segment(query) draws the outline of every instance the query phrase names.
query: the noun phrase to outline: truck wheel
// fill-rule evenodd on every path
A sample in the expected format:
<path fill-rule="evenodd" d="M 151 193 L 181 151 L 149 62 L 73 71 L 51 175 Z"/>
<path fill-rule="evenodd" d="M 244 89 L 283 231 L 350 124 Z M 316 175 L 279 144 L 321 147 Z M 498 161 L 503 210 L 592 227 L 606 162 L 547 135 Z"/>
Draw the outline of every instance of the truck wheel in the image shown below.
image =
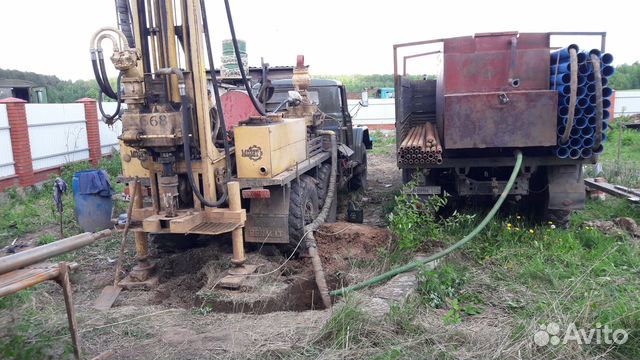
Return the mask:
<path fill-rule="evenodd" d="M 318 186 L 317 184 L 318 201 L 318 205 L 320 209 L 324 206 L 325 201 L 328 194 L 328 189 L 331 171 L 331 166 L 325 163 L 320 165 L 317 172 Z"/>
<path fill-rule="evenodd" d="M 350 191 L 355 191 L 361 188 L 366 191 L 367 185 L 367 154 L 366 149 L 363 149 L 363 157 L 360 164 L 355 167 L 353 177 L 349 181 L 348 187 Z"/>
<path fill-rule="evenodd" d="M 291 184 L 291 189 L 288 220 L 289 224 L 289 244 L 290 250 L 295 249 L 304 234 L 304 226 L 311 223 L 315 219 L 319 212 L 318 201 L 318 195 L 315 187 L 311 186 L 311 179 L 306 180 L 307 175 L 302 175 L 300 181 L 294 180 Z M 306 248 L 303 243 L 298 246 L 297 252 L 301 252 Z"/>

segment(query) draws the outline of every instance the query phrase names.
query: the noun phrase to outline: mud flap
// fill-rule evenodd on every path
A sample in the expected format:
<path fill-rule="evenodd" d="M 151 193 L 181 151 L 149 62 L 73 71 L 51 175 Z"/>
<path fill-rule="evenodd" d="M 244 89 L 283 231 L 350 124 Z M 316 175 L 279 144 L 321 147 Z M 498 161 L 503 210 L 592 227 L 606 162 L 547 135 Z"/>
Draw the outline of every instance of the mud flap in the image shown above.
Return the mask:
<path fill-rule="evenodd" d="M 547 208 L 555 210 L 578 210 L 584 208 L 586 194 L 583 180 L 582 167 L 579 163 L 574 165 L 549 166 L 547 170 L 548 184 L 548 189 L 549 195 Z"/>

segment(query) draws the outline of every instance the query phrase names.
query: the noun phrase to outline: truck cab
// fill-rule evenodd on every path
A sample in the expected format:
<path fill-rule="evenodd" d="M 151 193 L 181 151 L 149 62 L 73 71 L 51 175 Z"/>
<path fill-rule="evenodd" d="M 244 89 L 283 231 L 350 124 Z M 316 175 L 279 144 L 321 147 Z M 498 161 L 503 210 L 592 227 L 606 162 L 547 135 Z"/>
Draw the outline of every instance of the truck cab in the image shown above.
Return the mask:
<path fill-rule="evenodd" d="M 345 189 L 356 190 L 366 186 L 367 150 L 372 148 L 372 143 L 367 126 L 353 126 L 352 119 L 348 109 L 346 88 L 340 81 L 324 79 L 312 79 L 308 94 L 312 101 L 318 104 L 319 109 L 326 115 L 322 128 L 326 130 L 332 130 L 336 132 L 338 143 L 339 157 L 347 161 L 342 161 L 338 171 L 340 188 Z M 273 111 L 284 101 L 289 97 L 289 92 L 294 90 L 291 79 L 272 81 L 268 92 L 270 96 L 266 103 L 267 112 Z"/>

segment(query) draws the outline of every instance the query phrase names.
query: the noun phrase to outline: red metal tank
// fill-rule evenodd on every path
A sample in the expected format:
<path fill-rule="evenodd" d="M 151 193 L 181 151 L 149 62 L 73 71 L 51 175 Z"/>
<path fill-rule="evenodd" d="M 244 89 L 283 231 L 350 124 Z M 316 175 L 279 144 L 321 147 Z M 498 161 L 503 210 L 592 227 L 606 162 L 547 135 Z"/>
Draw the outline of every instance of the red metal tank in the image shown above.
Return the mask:
<path fill-rule="evenodd" d="M 229 130 L 238 125 L 240 121 L 246 120 L 251 116 L 259 116 L 259 114 L 254 107 L 249 97 L 246 93 L 247 92 L 232 90 L 221 95 L 221 101 L 223 113 L 224 113 L 227 130 Z"/>
<path fill-rule="evenodd" d="M 447 149 L 552 146 L 556 144 L 557 93 L 549 88 L 549 33 L 489 33 L 466 37 L 452 38 L 443 40 L 444 61 L 441 96 L 439 102 L 438 128 L 444 129 L 444 144 Z"/>

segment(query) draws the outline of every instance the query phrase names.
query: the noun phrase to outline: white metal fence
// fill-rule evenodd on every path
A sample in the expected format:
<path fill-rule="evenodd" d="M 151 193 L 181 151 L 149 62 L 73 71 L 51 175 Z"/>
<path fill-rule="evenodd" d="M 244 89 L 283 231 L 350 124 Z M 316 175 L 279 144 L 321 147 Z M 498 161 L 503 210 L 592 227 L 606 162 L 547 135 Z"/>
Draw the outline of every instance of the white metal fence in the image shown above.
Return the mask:
<path fill-rule="evenodd" d="M 122 129 L 122 122 L 118 121 L 112 126 L 106 125 L 102 120 L 102 116 L 98 108 L 98 113 L 101 149 L 101 154 L 106 155 L 111 153 L 113 149 L 119 150 L 119 142 L 118 137 L 121 133 Z M 105 113 L 112 114 L 115 110 L 117 105 L 113 102 L 103 103 L 103 109 Z M 123 108 L 127 106 L 123 104 Z"/>
<path fill-rule="evenodd" d="M 626 90 L 622 91 L 616 91 L 615 96 L 615 107 L 614 111 L 616 116 L 627 116 L 636 114 L 640 113 L 640 90 Z"/>
<path fill-rule="evenodd" d="M 89 159 L 89 153 L 84 105 L 80 104 L 26 104 L 26 112 L 29 131 L 29 137 L 34 170 L 56 167 L 69 162 L 85 160 Z"/>
<path fill-rule="evenodd" d="M 0 104 L 0 178 L 15 175 L 14 159 L 13 156 L 11 139 L 6 106 L 5 104 Z"/>
<path fill-rule="evenodd" d="M 368 99 L 368 107 L 360 107 L 358 104 L 360 100 L 348 100 L 348 104 L 350 112 L 353 118 L 353 123 L 356 125 L 380 125 L 395 124 L 395 99 Z"/>

